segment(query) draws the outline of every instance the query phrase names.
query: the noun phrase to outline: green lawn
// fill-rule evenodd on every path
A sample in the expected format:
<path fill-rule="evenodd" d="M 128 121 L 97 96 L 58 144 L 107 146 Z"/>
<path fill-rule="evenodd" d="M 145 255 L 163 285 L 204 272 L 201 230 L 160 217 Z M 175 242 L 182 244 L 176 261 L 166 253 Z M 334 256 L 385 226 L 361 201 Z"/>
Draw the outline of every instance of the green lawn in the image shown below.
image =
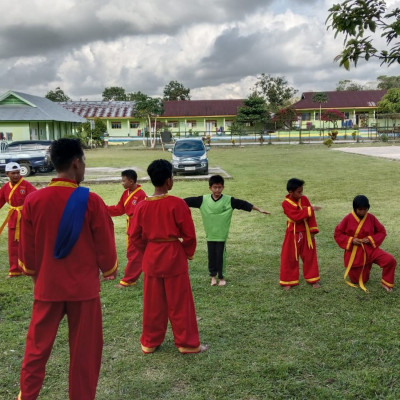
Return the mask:
<path fill-rule="evenodd" d="M 180 355 L 174 346 L 171 330 L 159 351 L 151 355 L 142 355 L 140 347 L 142 300 L 142 278 L 136 287 L 116 290 L 114 281 L 102 285 L 102 298 L 105 342 L 102 367 L 96 400 L 165 399 L 209 400 L 220 399 L 400 399 L 399 288 L 389 295 L 380 288 L 380 267 L 374 266 L 367 286 L 369 293 L 347 286 L 343 280 L 343 255 L 333 239 L 333 230 L 342 217 L 350 211 L 353 197 L 358 194 L 366 194 L 370 198 L 371 210 L 387 228 L 388 236 L 382 247 L 399 259 L 398 240 L 400 236 L 398 205 L 400 174 L 400 162 L 332 151 L 323 145 L 266 145 L 254 147 L 214 148 L 209 152 L 210 166 L 220 166 L 234 178 L 225 182 L 226 193 L 249 201 L 272 212 L 271 216 L 235 211 L 228 243 L 227 287 L 210 287 L 207 273 L 206 242 L 198 210 L 192 211 L 198 235 L 198 247 L 194 260 L 190 262 L 190 272 L 199 324 L 201 341 L 210 345 L 209 351 L 198 355 Z M 279 286 L 279 261 L 286 220 L 281 209 L 287 178 L 299 177 L 306 181 L 304 191 L 312 203 L 324 207 L 316 214 L 320 230 L 317 241 L 322 288 L 315 291 L 301 279 L 300 286 L 285 292 Z M 22 360 L 32 301 L 32 284 L 30 279 L 24 277 L 10 280 L 0 279 L 0 399 L 13 399 L 17 396 L 20 365 Z M 68 359 L 67 328 L 63 320 L 47 369 L 47 374 L 40 398 L 44 400 L 67 400 Z M 87 151 L 87 166 L 136 167 L 143 178 L 148 163 L 156 158 L 170 158 L 170 154 L 162 151 L 113 148 Z M 180 181 L 175 183 L 172 194 L 182 197 L 208 193 L 207 181 Z M 121 184 L 103 184 L 90 187 L 110 204 L 117 202 L 122 191 Z M 125 264 L 124 217 L 114 218 L 121 277 Z M 1 274 L 5 277 L 8 269 L 5 233 L 0 240 Z M 143 187 L 148 194 L 152 194 L 152 186 L 147 183 Z M 0 214 L 1 221 L 6 214 L 4 208 Z"/>

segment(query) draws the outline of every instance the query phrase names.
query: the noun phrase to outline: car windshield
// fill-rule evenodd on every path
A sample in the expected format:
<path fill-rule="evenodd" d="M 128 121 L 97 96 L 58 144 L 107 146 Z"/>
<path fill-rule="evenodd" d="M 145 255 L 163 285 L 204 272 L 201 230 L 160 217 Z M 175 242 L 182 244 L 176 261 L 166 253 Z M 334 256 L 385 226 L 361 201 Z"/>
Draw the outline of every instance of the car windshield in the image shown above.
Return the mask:
<path fill-rule="evenodd" d="M 175 150 L 180 151 L 200 151 L 204 150 L 204 148 L 203 143 L 199 140 L 194 140 L 192 141 L 185 141 L 177 142 L 175 145 Z"/>

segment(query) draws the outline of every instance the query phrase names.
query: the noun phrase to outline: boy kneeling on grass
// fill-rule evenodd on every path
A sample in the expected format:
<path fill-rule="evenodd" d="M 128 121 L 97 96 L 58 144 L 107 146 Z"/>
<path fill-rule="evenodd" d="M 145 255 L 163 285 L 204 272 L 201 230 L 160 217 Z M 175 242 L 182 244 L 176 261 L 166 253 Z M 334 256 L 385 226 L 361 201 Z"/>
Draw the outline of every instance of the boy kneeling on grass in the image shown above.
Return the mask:
<path fill-rule="evenodd" d="M 370 206 L 367 196 L 359 195 L 353 199 L 353 211 L 345 217 L 337 226 L 334 233 L 334 238 L 338 245 L 345 250 L 344 255 L 344 262 L 346 270 L 344 276 L 346 283 L 355 288 L 357 283 L 363 290 L 367 291 L 364 285 L 369 279 L 371 269 L 373 262 L 382 268 L 382 274 L 381 285 L 388 293 L 393 291 L 396 261 L 392 255 L 384 251 L 379 248 L 386 236 L 386 231 L 384 227 L 373 214 L 368 213 Z M 350 282 L 346 279 L 348 275 Z"/>

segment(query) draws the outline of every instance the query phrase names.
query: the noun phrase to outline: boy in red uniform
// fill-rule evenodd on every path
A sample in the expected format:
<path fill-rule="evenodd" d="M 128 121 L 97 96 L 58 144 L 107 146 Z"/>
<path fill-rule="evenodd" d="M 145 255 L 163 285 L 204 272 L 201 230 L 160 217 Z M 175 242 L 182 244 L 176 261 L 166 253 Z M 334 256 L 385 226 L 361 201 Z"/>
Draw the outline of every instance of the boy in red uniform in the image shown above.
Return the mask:
<path fill-rule="evenodd" d="M 195 229 L 189 208 L 183 200 L 168 194 L 173 185 L 172 164 L 166 160 L 155 160 L 149 166 L 147 171 L 155 188 L 154 194 L 148 197 L 138 205 L 133 217 L 133 227 L 130 241 L 143 253 L 144 290 L 143 313 L 143 327 L 141 339 L 142 352 L 147 353 L 152 353 L 162 344 L 167 330 L 168 320 L 170 320 L 176 346 L 181 353 L 198 353 L 206 350 L 207 346 L 200 345 L 196 316 L 188 270 L 188 259 L 192 259 L 196 248 L 196 242 Z"/>
<path fill-rule="evenodd" d="M 124 273 L 124 277 L 122 278 L 117 286 L 123 288 L 135 285 L 142 271 L 142 255 L 134 246 L 130 244 L 128 239 L 131 226 L 130 220 L 131 221 L 135 208 L 140 201 L 144 200 L 146 196 L 145 192 L 141 189 L 141 185 L 137 184 L 137 172 L 131 169 L 121 171 L 122 184 L 125 189 L 117 205 L 111 206 L 107 206 L 110 216 L 116 216 L 127 215 L 127 264 Z"/>
<path fill-rule="evenodd" d="M 334 238 L 338 245 L 345 250 L 344 255 L 344 262 L 346 270 L 344 277 L 347 284 L 354 287 L 358 283 L 361 288 L 366 291 L 364 284 L 369 280 L 370 271 L 374 262 L 382 268 L 382 273 L 381 286 L 388 292 L 393 291 L 396 261 L 392 255 L 384 251 L 379 248 L 386 236 L 386 231 L 384 227 L 373 214 L 368 213 L 370 206 L 367 196 L 362 195 L 357 195 L 353 201 L 353 211 L 345 217 L 337 226 L 334 233 Z M 347 275 L 351 282 L 347 281 Z"/>
<path fill-rule="evenodd" d="M 9 272 L 7 278 L 21 276 L 23 273 L 22 269 L 18 266 L 18 250 L 20 234 L 20 225 L 21 213 L 24 202 L 28 194 L 37 190 L 33 185 L 23 179 L 20 174 L 20 165 L 15 162 L 6 163 L 5 172 L 10 181 L 0 188 L 0 208 L 4 207 L 4 203 L 8 203 L 10 207 L 6 218 L 0 228 L 0 233 L 2 232 L 6 224 L 8 223 L 8 242 L 9 264 Z"/>
<path fill-rule="evenodd" d="M 57 332 L 60 321 L 66 314 L 68 319 L 70 357 L 69 376 L 69 398 L 93 400 L 95 396 L 101 361 L 103 343 L 100 295 L 99 269 L 104 277 L 113 278 L 117 272 L 117 260 L 112 220 L 102 199 L 97 195 L 78 185 L 84 180 L 85 162 L 83 150 L 78 140 L 70 139 L 60 139 L 53 142 L 50 149 L 51 159 L 57 171 L 57 177 L 46 187 L 30 195 L 26 200 L 22 214 L 20 253 L 20 264 L 26 275 L 32 276 L 34 283 L 34 300 L 31 320 L 27 336 L 25 353 L 21 370 L 19 400 L 34 400 L 38 397 L 45 375 L 45 369 Z"/>
<path fill-rule="evenodd" d="M 280 285 L 287 290 L 299 284 L 299 256 L 303 262 L 303 275 L 305 280 L 315 288 L 320 288 L 320 280 L 315 240 L 314 236 L 319 232 L 316 221 L 314 211 L 320 210 L 320 207 L 311 205 L 307 197 L 303 195 L 303 189 L 304 181 L 296 178 L 291 178 L 287 183 L 287 188 L 288 194 L 282 204 L 284 212 L 288 218 L 286 231 L 281 254 Z"/>

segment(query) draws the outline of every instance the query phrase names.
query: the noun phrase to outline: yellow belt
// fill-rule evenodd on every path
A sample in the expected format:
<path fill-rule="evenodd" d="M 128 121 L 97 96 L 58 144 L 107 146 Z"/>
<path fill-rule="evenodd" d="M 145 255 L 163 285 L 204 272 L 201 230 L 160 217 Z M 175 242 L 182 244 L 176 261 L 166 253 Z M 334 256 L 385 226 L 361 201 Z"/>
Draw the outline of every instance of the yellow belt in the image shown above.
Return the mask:
<path fill-rule="evenodd" d="M 353 284 L 353 283 L 346 279 L 353 264 L 357 250 L 357 245 L 353 244 L 353 247 L 349 262 L 346 269 L 344 276 L 345 283 L 352 287 L 357 287 L 357 285 Z M 369 291 L 365 288 L 362 277 L 363 273 L 363 270 L 366 264 L 366 253 L 365 248 L 363 244 L 361 244 L 364 254 L 364 260 L 361 273 L 360 274 L 359 278 L 359 282 L 358 282 L 361 289 L 366 292 Z"/>
<path fill-rule="evenodd" d="M 9 210 L 7 214 L 6 218 L 0 228 L 0 235 L 8 222 L 11 216 L 16 210 L 18 214 L 17 217 L 16 231 L 15 232 L 14 240 L 19 241 L 20 237 L 20 229 L 21 211 L 23 207 L 22 205 L 16 207 L 10 206 Z"/>
<path fill-rule="evenodd" d="M 306 220 L 304 220 L 305 227 L 306 229 L 306 233 L 308 248 L 313 248 L 313 246 L 311 234 L 309 226 Z M 296 222 L 290 219 L 288 219 L 288 226 L 289 224 L 289 223 L 293 223 L 294 227 L 294 242 L 295 250 L 296 262 L 298 259 L 297 245 L 296 236 Z"/>

